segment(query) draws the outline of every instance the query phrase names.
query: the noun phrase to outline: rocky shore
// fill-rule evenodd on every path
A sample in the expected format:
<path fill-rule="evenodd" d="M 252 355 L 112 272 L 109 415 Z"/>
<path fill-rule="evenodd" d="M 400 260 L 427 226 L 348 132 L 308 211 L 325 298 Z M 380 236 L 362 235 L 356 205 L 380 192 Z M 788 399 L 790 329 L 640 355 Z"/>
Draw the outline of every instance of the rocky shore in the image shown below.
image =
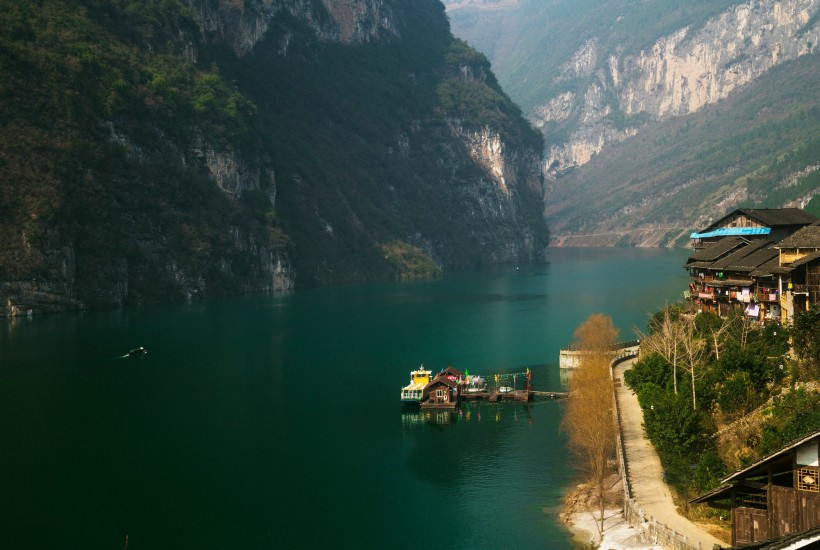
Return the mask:
<path fill-rule="evenodd" d="M 573 536 L 573 548 L 579 549 L 599 548 L 609 550 L 625 550 L 630 549 L 659 550 L 663 547 L 646 542 L 643 536 L 628 524 L 623 514 L 623 490 L 621 480 L 617 474 L 612 474 L 607 481 L 608 490 L 605 497 L 604 524 L 603 537 L 600 532 L 600 504 L 593 485 L 581 483 L 570 489 L 563 499 L 563 507 L 558 519 Z"/>

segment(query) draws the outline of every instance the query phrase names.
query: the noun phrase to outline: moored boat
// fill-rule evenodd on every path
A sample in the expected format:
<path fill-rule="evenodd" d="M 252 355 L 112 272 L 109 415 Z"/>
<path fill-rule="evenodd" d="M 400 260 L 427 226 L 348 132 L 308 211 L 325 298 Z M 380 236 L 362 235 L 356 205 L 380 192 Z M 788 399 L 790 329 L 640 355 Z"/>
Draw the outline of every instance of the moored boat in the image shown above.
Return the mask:
<path fill-rule="evenodd" d="M 401 395 L 401 401 L 404 403 L 418 403 L 421 401 L 424 387 L 429 383 L 430 379 L 431 371 L 425 369 L 422 364 L 419 369 L 412 371 L 410 376 L 411 378 L 410 384 L 402 388 Z"/>

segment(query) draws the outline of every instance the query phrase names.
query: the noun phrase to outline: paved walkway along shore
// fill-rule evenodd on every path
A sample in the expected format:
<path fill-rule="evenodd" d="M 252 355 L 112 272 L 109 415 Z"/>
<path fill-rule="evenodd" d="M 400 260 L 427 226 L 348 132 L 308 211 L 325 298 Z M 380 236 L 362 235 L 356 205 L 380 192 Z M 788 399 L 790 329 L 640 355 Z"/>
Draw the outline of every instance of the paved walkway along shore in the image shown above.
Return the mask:
<path fill-rule="evenodd" d="M 621 416 L 622 431 L 630 482 L 634 499 L 647 517 L 652 516 L 658 521 L 688 537 L 688 543 L 696 548 L 700 542 L 702 550 L 712 550 L 714 544 L 729 547 L 727 543 L 721 541 L 678 514 L 669 489 L 662 479 L 662 469 L 660 460 L 654 447 L 646 437 L 642 425 L 643 415 L 636 396 L 623 382 L 623 373 L 632 367 L 633 360 L 627 360 L 615 367 L 615 378 L 622 382 L 616 389 Z"/>

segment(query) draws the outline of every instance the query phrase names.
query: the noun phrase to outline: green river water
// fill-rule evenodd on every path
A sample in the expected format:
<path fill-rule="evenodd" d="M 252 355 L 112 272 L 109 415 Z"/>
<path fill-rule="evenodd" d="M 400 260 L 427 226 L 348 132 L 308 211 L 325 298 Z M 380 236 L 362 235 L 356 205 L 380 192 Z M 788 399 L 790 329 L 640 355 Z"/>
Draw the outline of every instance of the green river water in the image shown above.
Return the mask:
<path fill-rule="evenodd" d="M 686 283 L 683 250 L 599 249 L 553 249 L 546 265 L 459 273 L 436 281 L 370 284 L 302 291 L 282 296 L 257 296 L 184 304 L 1 320 L 0 330 L 0 549 L 123 549 L 128 536 L 128 549 L 395 548 L 571 548 L 570 538 L 557 521 L 561 495 L 572 484 L 573 470 L 560 430 L 562 403 L 548 400 L 525 405 L 473 403 L 456 413 L 424 415 L 402 410 L 398 394 L 420 362 L 435 371 L 448 366 L 485 374 L 532 370 L 534 389 L 561 390 L 557 354 L 590 312 L 610 314 L 625 340 L 634 338 L 632 326 L 645 327 L 648 312 L 678 298 Z M 123 353 L 142 345 L 150 350 L 144 357 L 122 358 Z"/>

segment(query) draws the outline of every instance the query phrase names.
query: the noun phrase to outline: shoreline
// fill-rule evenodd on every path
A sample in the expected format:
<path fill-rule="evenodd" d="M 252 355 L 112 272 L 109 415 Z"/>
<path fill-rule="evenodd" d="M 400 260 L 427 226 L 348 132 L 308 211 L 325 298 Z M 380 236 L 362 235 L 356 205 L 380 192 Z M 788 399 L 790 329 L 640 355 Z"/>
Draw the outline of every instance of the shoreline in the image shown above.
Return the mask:
<path fill-rule="evenodd" d="M 573 548 L 582 549 L 593 547 L 609 550 L 630 550 L 634 549 L 653 550 L 663 550 L 662 546 L 646 542 L 642 534 L 627 523 L 621 504 L 623 500 L 623 491 L 620 476 L 614 473 L 610 478 L 610 487 L 604 512 L 604 527 L 603 538 L 599 533 L 599 508 L 591 487 L 585 483 L 579 483 L 570 488 L 563 497 L 559 521 L 562 527 L 570 534 Z"/>
<path fill-rule="evenodd" d="M 620 431 L 622 444 L 618 451 L 622 460 L 617 469 L 608 479 L 605 497 L 606 507 L 603 537 L 599 533 L 593 518 L 597 516 L 600 505 L 588 484 L 580 483 L 567 490 L 559 518 L 563 526 L 572 535 L 575 548 L 601 548 L 606 550 L 659 549 L 663 547 L 650 541 L 671 537 L 688 541 L 690 547 L 711 548 L 716 545 L 724 547 L 727 543 L 711 534 L 708 529 L 682 516 L 671 496 L 672 491 L 662 480 L 662 466 L 653 446 L 646 437 L 642 425 L 643 413 L 634 394 L 624 386 L 615 383 L 616 430 Z M 630 369 L 633 359 L 613 364 L 612 382 L 622 380 L 624 371 Z M 623 462 L 627 462 L 627 454 L 631 457 L 629 480 L 625 488 L 620 472 L 626 471 Z M 636 508 L 634 489 L 639 488 L 642 501 L 647 508 Z M 625 513 L 629 515 L 634 527 L 628 524 Z"/>
<path fill-rule="evenodd" d="M 622 507 L 609 503 L 604 512 L 604 527 L 603 538 L 599 533 L 599 521 L 598 510 L 593 511 L 588 509 L 561 513 L 559 517 L 563 528 L 571 535 L 572 547 L 578 549 L 598 548 L 609 550 L 663 550 L 662 546 L 645 541 L 643 534 L 628 524 L 624 515 Z"/>

